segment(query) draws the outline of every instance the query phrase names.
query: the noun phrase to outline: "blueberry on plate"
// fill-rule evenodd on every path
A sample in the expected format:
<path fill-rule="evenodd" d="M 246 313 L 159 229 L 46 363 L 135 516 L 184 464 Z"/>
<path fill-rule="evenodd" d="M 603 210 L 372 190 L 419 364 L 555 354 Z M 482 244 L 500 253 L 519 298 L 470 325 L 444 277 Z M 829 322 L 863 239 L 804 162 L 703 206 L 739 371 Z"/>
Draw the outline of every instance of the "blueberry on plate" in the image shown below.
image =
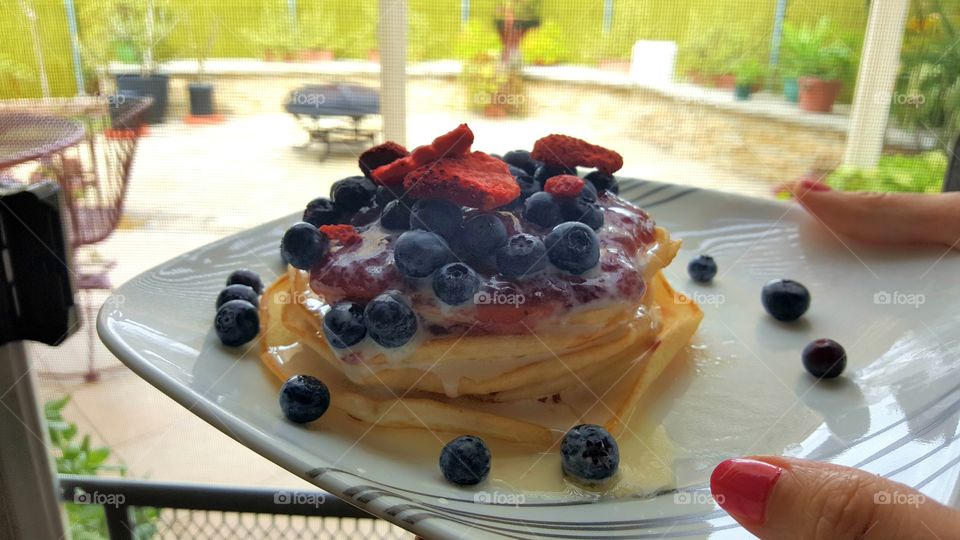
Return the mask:
<path fill-rule="evenodd" d="M 317 378 L 307 375 L 296 375 L 284 382 L 280 390 L 279 403 L 284 416 L 290 421 L 301 424 L 312 422 L 320 418 L 328 410 L 330 403 L 330 392 L 326 385 Z"/>
<path fill-rule="evenodd" d="M 520 188 L 520 200 L 524 201 L 536 193 L 542 191 L 542 186 L 531 177 L 527 175 L 523 175 L 521 176 L 516 176 L 515 180 Z"/>
<path fill-rule="evenodd" d="M 598 230 L 604 225 L 604 215 L 603 211 L 597 203 L 581 197 L 577 197 L 561 203 L 563 221 L 574 221 L 584 223 L 594 230 Z"/>
<path fill-rule="evenodd" d="M 453 252 L 447 243 L 439 235 L 423 230 L 406 231 L 397 239 L 394 245 L 394 262 L 402 275 L 412 278 L 421 278 L 429 276 L 437 269 L 455 259 Z"/>
<path fill-rule="evenodd" d="M 598 198 L 598 190 L 591 182 L 587 181 L 584 185 L 578 197 L 589 202 L 596 202 Z"/>
<path fill-rule="evenodd" d="M 331 188 L 331 198 L 336 208 L 343 212 L 354 212 L 365 206 L 369 206 L 377 190 L 377 186 L 368 178 L 364 176 L 351 176 L 335 182 Z"/>
<path fill-rule="evenodd" d="M 847 361 L 846 352 L 840 344 L 831 339 L 824 338 L 811 341 L 802 352 L 802 362 L 807 371 L 812 375 L 818 378 L 836 378 L 844 371 Z"/>
<path fill-rule="evenodd" d="M 411 219 L 411 211 L 407 202 L 402 200 L 397 199 L 391 201 L 386 204 L 380 217 L 381 225 L 388 230 L 409 230 Z"/>
<path fill-rule="evenodd" d="M 496 214 L 479 214 L 467 220 L 464 224 L 458 236 L 458 246 L 464 254 L 473 259 L 483 259 L 495 253 L 497 249 L 506 244 L 508 235 L 507 230 L 502 220 Z"/>
<path fill-rule="evenodd" d="M 340 212 L 335 207 L 333 202 L 329 198 L 319 197 L 309 202 L 303 214 L 303 221 L 311 224 L 318 228 L 323 225 L 338 224 L 341 218 Z"/>
<path fill-rule="evenodd" d="M 469 435 L 464 435 L 453 439 L 444 446 L 440 454 L 439 465 L 442 474 L 449 482 L 459 485 L 476 485 L 485 479 L 489 473 L 491 465 L 491 455 L 489 449 L 480 437 Z"/>
<path fill-rule="evenodd" d="M 548 262 L 546 248 L 542 240 L 535 236 L 524 233 L 519 233 L 509 238 L 506 245 L 500 248 L 496 254 L 497 269 L 501 274 L 510 279 L 526 277 L 537 273 L 545 268 Z"/>
<path fill-rule="evenodd" d="M 458 305 L 472 299 L 479 290 L 481 283 L 479 277 L 471 267 L 461 262 L 454 262 L 444 266 L 434 273 L 433 282 L 433 290 L 439 300 L 448 305 Z"/>
<path fill-rule="evenodd" d="M 256 338 L 260 327 L 258 309 L 252 304 L 245 300 L 231 300 L 224 303 L 217 311 L 215 319 L 215 330 L 221 342 L 226 346 L 235 347 L 242 345 Z"/>
<path fill-rule="evenodd" d="M 528 221 L 544 228 L 550 228 L 560 223 L 563 219 L 563 213 L 560 202 L 550 193 L 542 192 L 538 192 L 529 197 L 524 203 L 523 217 Z"/>
<path fill-rule="evenodd" d="M 618 191 L 616 178 L 612 175 L 596 170 L 585 175 L 584 179 L 587 180 L 600 192 L 607 190 L 617 193 Z"/>
<path fill-rule="evenodd" d="M 323 332 L 328 343 L 335 348 L 343 349 L 358 344 L 367 334 L 364 318 L 364 305 L 349 301 L 343 301 L 334 305 L 323 317 Z"/>
<path fill-rule="evenodd" d="M 398 291 L 388 291 L 376 297 L 368 303 L 364 311 L 364 316 L 368 335 L 377 343 L 386 348 L 400 347 L 406 343 L 415 335 L 418 325 L 416 313 Z"/>
<path fill-rule="evenodd" d="M 264 285 L 259 275 L 252 271 L 247 269 L 239 269 L 231 273 L 227 278 L 226 285 L 239 284 L 246 285 L 254 289 L 254 290 L 258 295 L 263 293 L 264 289 Z"/>
<path fill-rule="evenodd" d="M 713 279 L 717 273 L 718 269 L 716 262 L 710 255 L 700 255 L 690 261 L 687 268 L 689 276 L 696 282 L 707 283 Z"/>
<path fill-rule="evenodd" d="M 248 302 L 255 307 L 259 307 L 259 298 L 255 290 L 249 286 L 240 284 L 230 284 L 220 292 L 216 300 L 216 308 L 218 309 L 227 302 L 233 300 L 242 300 Z"/>
<path fill-rule="evenodd" d="M 390 187 L 381 185 L 377 187 L 375 195 L 375 201 L 378 206 L 384 207 L 391 201 L 402 198 L 403 192 L 403 188 L 398 186 Z"/>
<path fill-rule="evenodd" d="M 511 166 L 519 168 L 525 171 L 529 175 L 533 175 L 540 163 L 532 159 L 530 152 L 526 150 L 515 150 L 507 152 L 503 157 L 502 160 Z"/>
<path fill-rule="evenodd" d="M 291 265 L 302 270 L 309 270 L 325 256 L 329 247 L 329 238 L 314 226 L 308 223 L 302 222 L 294 225 L 284 233 L 281 243 L 281 250 L 283 258 Z"/>
<path fill-rule="evenodd" d="M 767 312 L 777 320 L 786 322 L 795 320 L 802 316 L 810 306 L 811 298 L 810 294 L 806 287 L 795 281 L 787 279 L 778 279 L 771 281 L 764 285 L 761 296 L 762 303 Z"/>
<path fill-rule="evenodd" d="M 599 425 L 587 424 L 582 424 L 572 428 L 566 433 L 561 442 L 561 459 L 562 469 L 565 474 L 587 484 L 597 483 L 612 477 L 618 470 L 620 458 L 617 442 L 608 431 Z"/>
<path fill-rule="evenodd" d="M 463 214 L 460 206 L 450 201 L 443 199 L 421 199 L 416 202 L 412 208 L 410 220 L 410 228 L 416 230 L 425 230 L 433 232 L 447 239 L 452 239 L 459 229 L 463 220 Z"/>
<path fill-rule="evenodd" d="M 508 164 L 508 169 L 511 175 L 515 177 L 524 176 L 530 176 L 524 169 L 517 167 Z"/>
<path fill-rule="evenodd" d="M 600 254 L 599 243 L 596 234 L 590 226 L 579 222 L 565 222 L 555 227 L 545 238 L 545 245 L 550 262 L 557 268 L 573 274 L 581 274 L 595 267 L 599 261 Z"/>
<path fill-rule="evenodd" d="M 541 163 L 535 170 L 532 177 L 542 186 L 550 177 L 561 175 L 576 175 L 577 173 L 575 167 L 567 167 L 551 165 Z"/>

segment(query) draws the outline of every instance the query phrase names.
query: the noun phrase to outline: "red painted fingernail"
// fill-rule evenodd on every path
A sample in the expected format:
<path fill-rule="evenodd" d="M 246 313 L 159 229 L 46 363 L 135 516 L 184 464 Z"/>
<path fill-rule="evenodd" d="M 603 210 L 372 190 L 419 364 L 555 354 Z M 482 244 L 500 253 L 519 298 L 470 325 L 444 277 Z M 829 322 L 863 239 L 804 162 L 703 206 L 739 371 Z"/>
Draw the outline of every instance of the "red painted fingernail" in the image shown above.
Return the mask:
<path fill-rule="evenodd" d="M 801 181 L 800 186 L 803 190 L 808 191 L 830 191 L 831 189 L 828 185 L 822 182 L 815 180 L 808 180 L 810 179 Z"/>
<path fill-rule="evenodd" d="M 779 467 L 757 460 L 735 458 L 721 462 L 714 470 L 711 476 L 711 492 L 718 505 L 728 512 L 747 519 L 758 524 L 764 524 L 767 499 L 783 470 Z"/>

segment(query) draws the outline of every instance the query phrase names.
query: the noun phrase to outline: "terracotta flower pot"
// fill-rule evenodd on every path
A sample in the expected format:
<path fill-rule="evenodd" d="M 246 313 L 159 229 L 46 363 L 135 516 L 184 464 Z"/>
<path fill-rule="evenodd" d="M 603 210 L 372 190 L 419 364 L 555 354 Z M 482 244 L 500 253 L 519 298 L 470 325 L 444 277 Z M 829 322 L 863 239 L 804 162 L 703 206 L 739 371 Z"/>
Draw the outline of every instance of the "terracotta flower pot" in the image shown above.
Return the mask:
<path fill-rule="evenodd" d="M 826 113 L 832 112 L 832 108 L 838 97 L 842 88 L 842 80 L 824 80 L 817 77 L 807 76 L 798 78 L 799 94 L 799 107 L 803 110 L 811 112 Z"/>
<path fill-rule="evenodd" d="M 733 90 L 736 85 L 736 77 L 731 74 L 726 74 L 722 75 L 717 75 L 713 76 L 713 83 L 716 88 L 722 89 Z"/>

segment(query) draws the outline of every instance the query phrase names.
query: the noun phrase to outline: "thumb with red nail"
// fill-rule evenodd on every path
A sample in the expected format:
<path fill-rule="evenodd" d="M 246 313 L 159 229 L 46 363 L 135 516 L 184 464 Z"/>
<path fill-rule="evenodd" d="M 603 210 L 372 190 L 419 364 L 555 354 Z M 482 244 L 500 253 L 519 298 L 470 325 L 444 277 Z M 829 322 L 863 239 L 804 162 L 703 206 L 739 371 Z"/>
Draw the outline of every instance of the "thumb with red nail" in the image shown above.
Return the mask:
<path fill-rule="evenodd" d="M 931 538 L 960 538 L 960 512 L 947 507 L 906 486 L 860 470 L 836 465 L 783 457 L 762 456 L 726 460 L 717 466 L 711 475 L 711 491 L 716 502 L 746 529 L 761 539 L 806 539 L 813 540 Z"/>

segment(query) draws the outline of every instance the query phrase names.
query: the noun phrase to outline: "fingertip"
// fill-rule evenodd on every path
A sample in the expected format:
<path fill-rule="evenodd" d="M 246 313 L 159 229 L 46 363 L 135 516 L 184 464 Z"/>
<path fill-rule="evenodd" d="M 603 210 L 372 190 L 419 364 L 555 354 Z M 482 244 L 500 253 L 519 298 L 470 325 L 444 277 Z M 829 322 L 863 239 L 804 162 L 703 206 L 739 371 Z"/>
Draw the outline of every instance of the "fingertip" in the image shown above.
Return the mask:
<path fill-rule="evenodd" d="M 710 482 L 711 492 L 718 505 L 739 520 L 742 518 L 753 524 L 763 524 L 765 520 L 767 501 L 772 490 L 784 470 L 779 466 L 755 459 L 747 458 L 732 458 L 721 462 L 712 472 Z"/>

